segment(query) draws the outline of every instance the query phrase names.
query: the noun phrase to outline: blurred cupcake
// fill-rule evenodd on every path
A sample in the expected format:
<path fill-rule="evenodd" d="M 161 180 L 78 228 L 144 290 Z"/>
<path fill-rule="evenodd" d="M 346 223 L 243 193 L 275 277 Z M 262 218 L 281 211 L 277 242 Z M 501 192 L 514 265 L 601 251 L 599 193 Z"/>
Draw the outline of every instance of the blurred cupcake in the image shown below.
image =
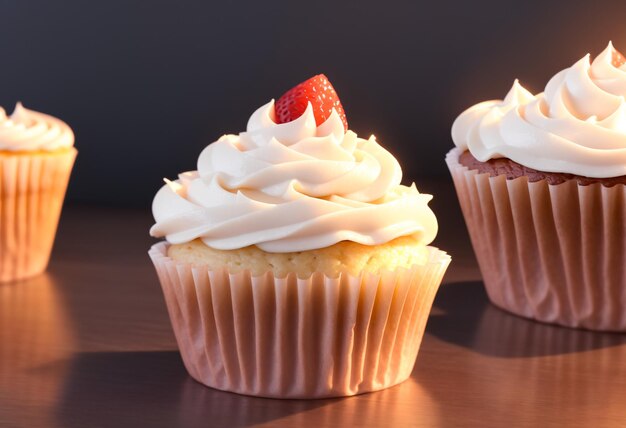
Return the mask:
<path fill-rule="evenodd" d="M 336 93 L 324 75 L 319 74 L 258 109 L 249 120 L 246 133 L 224 136 L 201 152 L 197 171 L 184 173 L 161 189 L 152 202 L 156 222 L 150 234 L 168 239 L 150 250 L 164 293 L 185 367 L 195 379 L 211 387 L 244 394 L 282 398 L 313 398 L 351 395 L 381 389 L 404 381 L 411 374 L 434 296 L 451 258 L 429 244 L 438 232 L 436 218 L 427 205 L 432 196 L 420 194 L 415 187 L 400 186 L 402 174 L 397 160 L 371 137 L 366 141 L 347 129 L 347 121 Z"/>
<path fill-rule="evenodd" d="M 494 304 L 519 315 L 566 326 L 603 330 L 626 331 L 626 302 L 623 297 L 626 286 L 626 101 L 626 67 L 624 57 L 610 45 L 591 63 L 589 55 L 552 77 L 542 94 L 532 95 L 516 81 L 504 101 L 488 101 L 473 106 L 459 116 L 452 127 L 452 137 L 457 147 L 448 153 L 446 160 L 450 169 L 489 297 Z"/>
<path fill-rule="evenodd" d="M 68 125 L 56 118 L 27 109 L 18 103 L 13 113 L 8 117 L 0 107 L 0 282 L 11 281 L 36 275 L 44 271 L 48 263 L 70 174 L 77 152 L 73 147 L 74 135 Z"/>

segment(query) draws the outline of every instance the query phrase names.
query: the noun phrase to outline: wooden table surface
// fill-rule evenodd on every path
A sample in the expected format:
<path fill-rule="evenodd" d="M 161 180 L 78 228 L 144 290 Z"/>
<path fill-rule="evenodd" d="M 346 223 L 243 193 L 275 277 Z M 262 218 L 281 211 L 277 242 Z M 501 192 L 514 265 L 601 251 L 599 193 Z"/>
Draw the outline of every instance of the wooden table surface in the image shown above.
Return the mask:
<path fill-rule="evenodd" d="M 417 183 L 421 190 L 437 192 L 433 206 L 440 219 L 441 231 L 436 243 L 451 254 L 454 260 L 437 297 L 412 377 L 401 385 L 383 391 L 344 399 L 312 400 L 276 400 L 247 397 L 213 390 L 196 383 L 187 375 L 177 352 L 157 278 L 146 252 L 154 241 L 146 235 L 152 219 L 148 210 L 71 206 L 65 208 L 50 268 L 46 274 L 20 283 L 0 285 L 0 427 L 223 427 L 258 426 L 287 427 L 442 427 L 609 427 L 626 426 L 626 335 L 596 333 L 544 325 L 513 316 L 489 305 L 450 183 L 444 181 Z"/>

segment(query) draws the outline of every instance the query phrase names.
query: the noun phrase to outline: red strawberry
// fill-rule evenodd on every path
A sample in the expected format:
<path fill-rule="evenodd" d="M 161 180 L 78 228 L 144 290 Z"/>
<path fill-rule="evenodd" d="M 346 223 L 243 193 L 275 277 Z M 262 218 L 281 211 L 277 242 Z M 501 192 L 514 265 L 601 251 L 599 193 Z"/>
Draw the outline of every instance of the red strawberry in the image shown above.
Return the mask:
<path fill-rule="evenodd" d="M 301 83 L 288 91 L 279 98 L 275 104 L 275 114 L 277 123 L 286 123 L 294 120 L 301 116 L 306 110 L 309 101 L 312 105 L 316 123 L 319 126 L 330 117 L 333 108 L 337 111 L 344 125 L 345 130 L 348 130 L 346 115 L 336 92 L 332 85 L 324 74 L 319 74 Z"/>

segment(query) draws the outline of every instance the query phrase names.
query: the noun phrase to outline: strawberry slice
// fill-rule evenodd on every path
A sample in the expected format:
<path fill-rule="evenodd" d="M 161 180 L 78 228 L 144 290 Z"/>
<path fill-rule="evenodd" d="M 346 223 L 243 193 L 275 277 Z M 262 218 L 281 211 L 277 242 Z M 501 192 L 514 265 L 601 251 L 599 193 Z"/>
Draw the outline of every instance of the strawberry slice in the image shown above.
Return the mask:
<path fill-rule="evenodd" d="M 275 118 L 277 123 L 284 123 L 292 121 L 301 116 L 305 111 L 309 102 L 312 106 L 316 122 L 318 126 L 325 122 L 330 116 L 333 108 L 337 111 L 344 125 L 345 130 L 348 130 L 346 115 L 336 92 L 332 85 L 324 74 L 319 74 L 301 83 L 288 91 L 279 98 L 275 104 Z"/>

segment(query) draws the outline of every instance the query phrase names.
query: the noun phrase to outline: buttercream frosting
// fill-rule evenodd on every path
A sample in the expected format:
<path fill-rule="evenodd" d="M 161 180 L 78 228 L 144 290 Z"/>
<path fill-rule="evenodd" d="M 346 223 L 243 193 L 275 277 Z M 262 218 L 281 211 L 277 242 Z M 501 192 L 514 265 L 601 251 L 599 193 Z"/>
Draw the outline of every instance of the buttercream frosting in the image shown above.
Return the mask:
<path fill-rule="evenodd" d="M 380 245 L 400 236 L 416 234 L 424 245 L 430 244 L 437 232 L 437 221 L 427 204 L 432 197 L 418 192 L 415 186 L 401 186 L 402 172 L 398 161 L 372 137 L 363 140 L 350 130 L 346 131 L 336 110 L 318 127 L 310 104 L 303 115 L 290 123 L 276 124 L 274 118 L 274 100 L 254 111 L 248 122 L 247 130 L 237 135 L 225 135 L 205 148 L 198 158 L 197 170 L 180 174 L 177 180 L 167 182 L 155 196 L 152 208 L 155 221 L 150 233 L 156 237 L 164 237 L 172 244 L 184 243 L 199 238 L 209 247 L 226 250 L 255 245 L 268 252 L 294 252 L 326 247 L 341 241 L 348 240 L 367 245 Z"/>
<path fill-rule="evenodd" d="M 591 62 L 588 54 L 568 68 L 557 73 L 547 84 L 544 92 L 534 95 L 521 86 L 516 80 L 504 100 L 491 100 L 474 105 L 462 113 L 455 121 L 452 128 L 452 138 L 457 147 L 469 150 L 476 159 L 483 162 L 491 159 L 505 157 L 525 166 L 541 171 L 567 173 L 596 178 L 606 178 L 626 175 L 626 66 L 623 56 L 609 43 L 606 49 Z"/>
<path fill-rule="evenodd" d="M 52 151 L 72 147 L 74 143 L 74 135 L 70 127 L 61 120 L 46 114 L 27 109 L 21 103 L 17 103 L 14 111 L 10 116 L 0 107 L 0 150 L 13 151 Z"/>

